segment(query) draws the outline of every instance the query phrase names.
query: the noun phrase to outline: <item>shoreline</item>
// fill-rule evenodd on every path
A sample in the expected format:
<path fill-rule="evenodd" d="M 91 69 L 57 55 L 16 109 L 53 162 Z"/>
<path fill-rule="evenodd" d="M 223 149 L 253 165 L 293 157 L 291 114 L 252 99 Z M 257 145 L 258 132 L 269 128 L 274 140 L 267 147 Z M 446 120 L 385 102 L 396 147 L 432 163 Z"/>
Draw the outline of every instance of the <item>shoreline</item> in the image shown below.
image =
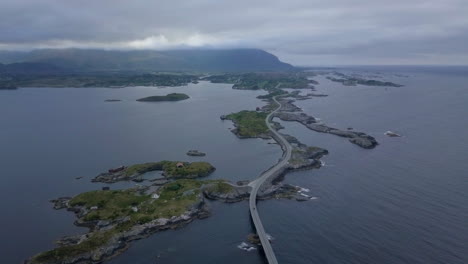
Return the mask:
<path fill-rule="evenodd" d="M 257 216 L 252 216 L 254 223 L 259 219 L 256 207 L 252 207 L 252 201 L 276 198 L 296 199 L 298 201 L 310 200 L 300 195 L 300 187 L 282 183 L 286 175 L 291 172 L 321 167 L 320 157 L 329 153 L 327 150 L 315 147 L 309 147 L 301 143 L 294 137 L 277 132 L 281 127 L 279 123 L 272 121 L 278 114 L 286 112 L 291 113 L 296 112 L 299 108 L 290 102 L 284 104 L 276 100 L 274 95 L 262 109 L 271 109 L 273 100 L 279 107 L 270 112 L 263 121 L 267 124 L 268 130 L 267 134 L 259 134 L 252 136 L 242 136 L 234 130 L 230 131 L 240 138 L 254 138 L 273 139 L 281 148 L 283 153 L 280 161 L 262 173 L 260 177 L 244 185 L 234 184 L 227 181 L 211 182 L 204 182 L 199 189 L 195 204 L 181 214 L 175 215 L 169 218 L 156 218 L 142 224 L 134 224 L 128 229 L 112 234 L 105 244 L 89 251 L 61 259 L 60 263 L 71 264 L 77 264 L 82 262 L 91 263 L 98 263 L 104 261 L 125 251 L 128 247 L 131 241 L 142 239 L 159 231 L 178 228 L 184 226 L 194 220 L 208 217 L 210 212 L 205 203 L 205 199 L 216 200 L 227 203 L 232 203 L 250 199 L 250 208 Z M 119 219 L 123 222 L 81 221 L 81 218 L 90 215 L 89 208 L 78 207 L 68 204 L 74 198 L 65 197 L 54 201 L 54 209 L 66 209 L 75 213 L 78 219 L 75 224 L 79 226 L 89 227 L 90 231 L 85 238 L 67 237 L 60 239 L 57 244 L 65 246 L 75 246 L 89 240 L 88 235 L 95 231 L 102 231 L 126 223 L 126 219 Z M 137 164 L 150 166 L 145 169 L 135 171 L 138 173 L 103 173 L 94 178 L 92 182 L 114 183 L 125 180 L 136 180 L 148 171 L 162 170 L 166 181 L 153 183 L 147 187 L 158 186 L 156 190 L 165 188 L 168 184 L 176 182 L 179 177 L 166 173 L 166 169 L 159 164 L 147 164 Z M 41 255 L 48 252 L 44 252 L 25 261 L 29 264 L 38 263 L 58 263 L 54 261 L 50 262 L 40 260 Z M 186 175 L 181 178 L 192 179 L 209 175 L 214 169 L 205 174 Z M 265 251 L 265 246 L 268 241 L 260 230 L 260 238 Z M 306 116 L 307 120 L 316 120 L 312 117 Z M 288 97 L 286 94 L 278 97 Z M 268 253 L 271 259 L 272 253 Z"/>

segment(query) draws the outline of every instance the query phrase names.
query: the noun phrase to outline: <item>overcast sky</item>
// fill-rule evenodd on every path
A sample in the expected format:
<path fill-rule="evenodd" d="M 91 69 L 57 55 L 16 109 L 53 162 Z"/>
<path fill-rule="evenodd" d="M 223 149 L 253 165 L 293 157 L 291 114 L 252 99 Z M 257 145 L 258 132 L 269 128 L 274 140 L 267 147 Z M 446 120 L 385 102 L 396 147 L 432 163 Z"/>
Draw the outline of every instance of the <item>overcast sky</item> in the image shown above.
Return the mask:
<path fill-rule="evenodd" d="M 171 49 L 185 47 L 213 47 L 218 48 L 251 47 L 264 49 L 295 65 L 383 64 L 468 64 L 468 0 L 270 0 L 266 1 L 244 0 L 223 1 L 218 0 L 10 0 L 0 0 L 0 50 L 68 47 L 118 49 Z"/>

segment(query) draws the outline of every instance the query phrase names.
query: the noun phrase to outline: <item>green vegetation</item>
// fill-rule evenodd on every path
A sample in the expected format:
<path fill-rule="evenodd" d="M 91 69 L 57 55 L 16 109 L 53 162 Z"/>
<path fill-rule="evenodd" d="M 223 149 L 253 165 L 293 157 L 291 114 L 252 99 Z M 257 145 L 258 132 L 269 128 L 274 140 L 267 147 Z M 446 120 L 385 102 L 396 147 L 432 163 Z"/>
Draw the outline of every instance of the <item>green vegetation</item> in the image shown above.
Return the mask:
<path fill-rule="evenodd" d="M 391 82 L 385 82 L 377 80 L 368 80 L 360 78 L 356 78 L 352 77 L 342 74 L 338 75 L 344 78 L 340 78 L 328 77 L 326 78 L 334 82 L 338 82 L 341 83 L 346 86 L 355 86 L 359 84 L 360 85 L 373 86 L 396 87 L 400 87 L 403 85 L 393 83 Z"/>
<path fill-rule="evenodd" d="M 59 263 L 68 257 L 73 256 L 77 256 L 91 251 L 97 249 L 101 246 L 107 243 L 112 236 L 116 232 L 113 230 L 102 232 L 96 232 L 92 233 L 88 239 L 76 245 L 63 246 L 52 250 L 41 253 L 36 256 L 32 259 L 33 263 Z"/>
<path fill-rule="evenodd" d="M 83 193 L 70 200 L 70 206 L 83 206 L 89 209 L 95 207 L 99 208 L 91 211 L 83 217 L 83 221 L 104 220 L 114 219 L 131 214 L 131 207 L 136 206 L 148 200 L 151 197 L 147 196 L 138 195 L 134 190 L 130 189 L 131 190 L 111 191 L 94 191 Z"/>
<path fill-rule="evenodd" d="M 151 96 L 139 99 L 136 101 L 149 102 L 170 101 L 178 101 L 185 100 L 191 98 L 187 95 L 182 93 L 172 93 L 164 96 Z"/>
<path fill-rule="evenodd" d="M 216 181 L 211 181 L 207 189 L 208 192 L 223 193 L 229 193 L 233 191 L 234 189 L 235 188 L 231 185 L 222 180 L 214 180 Z"/>
<path fill-rule="evenodd" d="M 158 170 L 164 171 L 166 177 L 187 178 L 187 177 L 191 178 L 207 176 L 216 169 L 208 162 L 194 162 L 190 163 L 186 162 L 168 161 L 159 161 L 161 162 L 156 162 L 137 164 L 128 167 L 125 171 L 126 176 L 131 176 L 137 174 L 142 174 L 146 172 Z M 182 163 L 182 166 L 178 167 L 177 164 Z"/>
<path fill-rule="evenodd" d="M 234 89 L 249 90 L 271 90 L 281 88 L 307 88 L 309 84 L 309 80 L 304 76 L 300 74 L 296 73 L 282 72 L 270 72 L 266 73 L 256 73 L 234 74 L 215 75 L 203 78 L 215 83 L 232 83 Z"/>
<path fill-rule="evenodd" d="M 182 163 L 185 164 L 181 167 L 177 167 L 177 162 L 165 162 L 163 168 L 166 175 L 170 177 L 179 177 L 184 178 L 201 177 L 206 176 L 210 173 L 215 169 L 210 163 L 206 162 L 202 162 Z"/>
<path fill-rule="evenodd" d="M 109 73 L 107 74 L 59 74 L 37 75 L 19 75 L 11 76 L 7 79 L 0 79 L 0 86 L 29 87 L 122 87 L 145 86 L 182 86 L 197 81 L 199 77 L 197 75 L 181 74 L 139 74 Z"/>
<path fill-rule="evenodd" d="M 131 176 L 135 174 L 142 174 L 146 172 L 157 170 L 162 170 L 163 168 L 161 162 L 150 162 L 152 163 L 148 163 L 138 164 L 132 165 L 126 168 L 125 171 L 126 176 Z"/>
<path fill-rule="evenodd" d="M 257 96 L 258 99 L 270 99 L 276 96 L 288 94 L 289 93 L 285 91 L 280 89 L 272 89 L 274 90 L 270 90 L 268 94 L 264 95 Z"/>
<path fill-rule="evenodd" d="M 98 209 L 91 210 L 80 219 L 84 221 L 103 220 L 114 220 L 121 217 L 131 217 L 128 221 L 121 223 L 110 229 L 105 231 L 96 231 L 90 234 L 88 239 L 78 244 L 59 247 L 52 250 L 41 253 L 33 258 L 33 263 L 55 262 L 59 262 L 67 258 L 75 256 L 95 250 L 109 242 L 112 237 L 122 232 L 130 230 L 134 225 L 143 224 L 159 218 L 169 218 L 183 214 L 189 207 L 201 201 L 201 191 L 200 189 L 204 182 L 195 180 L 185 179 L 181 179 L 167 184 L 161 188 L 158 199 L 154 199 L 150 196 L 140 194 L 136 189 L 109 191 L 94 191 L 83 193 L 73 198 L 70 202 L 70 206 L 83 206 L 89 209 L 95 205 Z"/>
<path fill-rule="evenodd" d="M 138 193 L 135 189 L 108 191 L 94 191 L 83 193 L 73 198 L 70 202 L 70 206 L 83 206 L 89 209 L 92 208 L 86 215 L 81 218 L 85 221 L 104 220 L 114 220 L 121 217 L 130 216 L 133 224 L 144 223 L 160 217 L 168 218 L 179 215 L 186 211 L 188 206 L 198 200 L 197 196 L 200 192 L 200 188 L 203 182 L 191 179 L 180 179 L 165 185 L 161 190 L 159 199 L 154 199 L 149 195 L 143 195 Z M 194 192 L 184 193 L 191 190 Z M 137 209 L 136 212 L 132 207 Z"/>
<path fill-rule="evenodd" d="M 259 136 L 268 132 L 269 130 L 266 124 L 265 120 L 268 114 L 264 112 L 249 111 L 245 110 L 237 113 L 233 113 L 226 116 L 225 118 L 233 121 L 237 129 L 237 134 L 242 137 L 255 137 Z"/>

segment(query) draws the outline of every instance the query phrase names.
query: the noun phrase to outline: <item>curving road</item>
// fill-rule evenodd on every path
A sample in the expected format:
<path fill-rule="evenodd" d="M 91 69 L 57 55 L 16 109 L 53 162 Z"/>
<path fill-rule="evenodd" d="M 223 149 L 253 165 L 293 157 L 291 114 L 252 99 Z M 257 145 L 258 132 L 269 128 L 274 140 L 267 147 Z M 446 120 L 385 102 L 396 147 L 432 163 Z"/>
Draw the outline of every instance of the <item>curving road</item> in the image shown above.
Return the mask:
<path fill-rule="evenodd" d="M 258 192 L 263 183 L 268 180 L 277 176 L 277 172 L 281 170 L 284 167 L 288 165 L 288 162 L 291 157 L 292 147 L 286 139 L 273 128 L 270 122 L 272 120 L 272 116 L 279 110 L 281 109 L 281 104 L 277 100 L 275 96 L 273 99 L 278 105 L 278 107 L 268 115 L 265 121 L 269 129 L 273 133 L 273 137 L 280 145 L 283 151 L 283 156 L 277 164 L 261 174 L 261 176 L 254 181 L 249 184 L 252 188 L 250 195 L 249 204 L 251 216 L 258 235 L 260 239 L 265 254 L 269 264 L 277 264 L 278 262 L 268 239 L 262 223 L 258 213 L 256 205 Z"/>

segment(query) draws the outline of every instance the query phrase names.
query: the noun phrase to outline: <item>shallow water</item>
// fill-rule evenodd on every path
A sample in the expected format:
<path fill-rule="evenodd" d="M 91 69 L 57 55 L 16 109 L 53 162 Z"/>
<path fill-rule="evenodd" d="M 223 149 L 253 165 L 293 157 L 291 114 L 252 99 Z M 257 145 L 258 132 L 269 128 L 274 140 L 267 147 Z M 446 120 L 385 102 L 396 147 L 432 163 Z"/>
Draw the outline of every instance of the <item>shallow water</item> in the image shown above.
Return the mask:
<path fill-rule="evenodd" d="M 274 237 L 273 247 L 281 263 L 468 263 L 468 224 L 468 162 L 468 123 L 466 119 L 468 112 L 468 76 L 463 69 L 431 68 L 393 68 L 368 69 L 364 68 L 342 69 L 347 72 L 382 78 L 404 84 L 399 88 L 357 86 L 350 88 L 318 76 L 317 92 L 331 95 L 297 102 L 307 113 L 320 118 L 329 125 L 345 129 L 349 127 L 366 132 L 376 137 L 380 144 L 375 150 L 364 150 L 339 137 L 313 132 L 296 123 L 283 122 L 285 132 L 297 137 L 305 144 L 327 148 L 331 153 L 324 158 L 325 166 L 320 169 L 289 174 L 286 182 L 311 189 L 308 194 L 318 198 L 307 202 L 276 200 L 261 202 L 258 207 L 267 232 Z M 90 179 L 98 173 L 122 164 L 162 160 L 207 160 L 218 168 L 211 178 L 226 178 L 234 181 L 254 178 L 277 161 L 281 154 L 278 146 L 259 139 L 239 140 L 228 129 L 233 124 L 219 120 L 219 115 L 246 109 L 252 109 L 263 104 L 254 97 L 262 92 L 232 90 L 229 85 L 202 83 L 175 88 L 73 89 L 24 89 L 0 92 L 0 157 L 4 181 L 0 186 L 0 204 L 4 210 L 2 217 L 1 263 L 18 263 L 37 252 L 53 247 L 53 241 L 61 236 L 86 231 L 73 226 L 74 216 L 69 212 L 52 210 L 49 199 L 99 188 L 104 185 L 89 183 Z M 108 263 L 260 263 L 264 261 L 256 250 L 249 252 L 236 248 L 252 230 L 246 202 L 228 205 L 212 202 L 213 216 L 207 219 L 198 220 L 179 230 L 162 232 L 133 244 L 127 252 L 113 259 Z M 192 97 L 188 101 L 141 104 L 133 100 L 146 96 L 171 93 L 184 92 Z M 198 149 L 207 153 L 207 157 L 189 157 L 184 154 L 188 149 Z M 388 130 L 403 134 L 402 138 L 391 138 L 382 134 Z M 125 188 L 135 183 L 123 183 L 110 188 Z M 104 103 L 104 99 L 122 99 L 122 102 Z"/>

